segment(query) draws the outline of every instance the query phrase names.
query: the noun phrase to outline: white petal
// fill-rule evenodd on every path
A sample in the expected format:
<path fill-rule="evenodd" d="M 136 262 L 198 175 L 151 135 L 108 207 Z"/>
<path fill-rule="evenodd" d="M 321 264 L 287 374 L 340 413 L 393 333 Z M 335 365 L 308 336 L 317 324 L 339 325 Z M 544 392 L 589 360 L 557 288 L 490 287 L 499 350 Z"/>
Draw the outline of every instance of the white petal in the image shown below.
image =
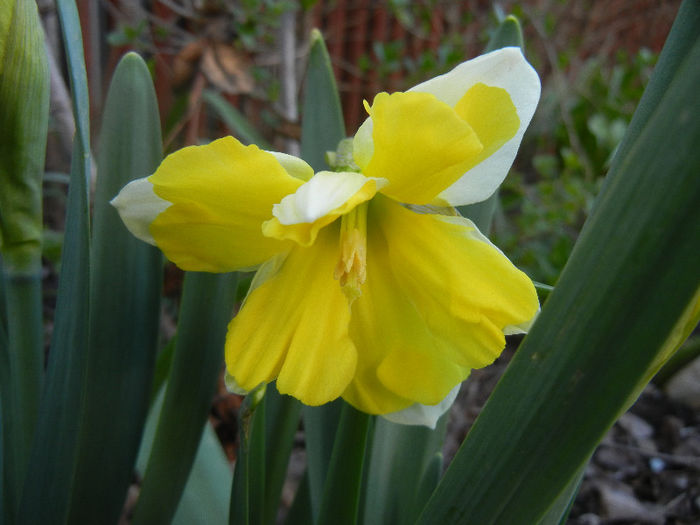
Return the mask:
<path fill-rule="evenodd" d="M 282 166 L 288 174 L 298 179 L 306 181 L 310 180 L 314 174 L 313 168 L 301 159 L 295 156 L 280 152 L 272 151 L 265 151 L 275 156 L 276 159 Z"/>
<path fill-rule="evenodd" d="M 473 168 L 438 196 L 453 206 L 475 203 L 486 199 L 498 188 L 511 167 L 524 133 L 535 111 L 540 94 L 540 81 L 536 72 L 525 59 L 518 47 L 510 47 L 497 50 L 461 64 L 449 72 L 422 83 L 408 91 L 430 92 L 453 107 L 474 84 L 480 83 L 505 89 L 509 94 L 516 109 L 521 125 L 514 136 L 492 155 Z"/>
<path fill-rule="evenodd" d="M 438 420 L 453 404 L 458 394 L 461 387 L 461 383 L 454 387 L 440 403 L 436 405 L 425 405 L 416 403 L 400 411 L 382 415 L 386 419 L 395 423 L 407 425 L 422 425 L 434 429 Z"/>
<path fill-rule="evenodd" d="M 240 395 L 246 395 L 250 392 L 240 386 L 232 375 L 226 369 L 225 373 L 224 380 L 226 388 L 229 392 Z"/>
<path fill-rule="evenodd" d="M 509 325 L 503 328 L 504 335 L 526 334 L 531 328 L 535 321 L 539 315 L 540 310 L 539 309 L 533 318 L 523 323 L 516 325 Z"/>
<path fill-rule="evenodd" d="M 318 173 L 307 182 L 298 188 L 296 192 L 283 198 L 280 203 L 274 205 L 272 212 L 282 225 L 287 225 L 306 223 L 312 223 L 318 219 L 327 215 L 344 204 L 360 190 L 370 179 L 359 173 L 349 172 L 335 172 L 323 171 Z M 382 184 L 383 179 L 376 179 L 378 187 Z"/>
<path fill-rule="evenodd" d="M 117 209 L 122 220 L 130 232 L 139 239 L 155 246 L 155 241 L 149 230 L 150 225 L 157 216 L 169 207 L 171 203 L 156 195 L 153 190 L 153 184 L 146 178 L 140 178 L 132 181 L 124 187 L 116 197 L 109 202 Z"/>

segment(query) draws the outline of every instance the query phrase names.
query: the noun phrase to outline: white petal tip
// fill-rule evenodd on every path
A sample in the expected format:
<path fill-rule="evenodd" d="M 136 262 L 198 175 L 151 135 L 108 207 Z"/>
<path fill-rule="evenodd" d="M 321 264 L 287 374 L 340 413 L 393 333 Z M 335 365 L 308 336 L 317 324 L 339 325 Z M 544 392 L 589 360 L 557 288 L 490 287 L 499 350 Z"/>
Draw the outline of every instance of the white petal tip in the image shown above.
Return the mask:
<path fill-rule="evenodd" d="M 461 387 L 461 383 L 454 387 L 442 401 L 436 405 L 425 405 L 416 403 L 400 411 L 382 415 L 382 417 L 394 423 L 406 425 L 420 425 L 435 429 L 437 423 L 441 416 L 450 409 L 456 398 Z"/>
<path fill-rule="evenodd" d="M 154 194 L 153 185 L 147 178 L 140 178 L 133 181 L 126 185 L 117 196 L 111 200 L 110 204 L 116 208 L 123 222 L 133 235 L 143 241 L 155 246 L 156 242 L 149 230 L 150 225 L 157 216 L 169 207 L 171 203 Z"/>

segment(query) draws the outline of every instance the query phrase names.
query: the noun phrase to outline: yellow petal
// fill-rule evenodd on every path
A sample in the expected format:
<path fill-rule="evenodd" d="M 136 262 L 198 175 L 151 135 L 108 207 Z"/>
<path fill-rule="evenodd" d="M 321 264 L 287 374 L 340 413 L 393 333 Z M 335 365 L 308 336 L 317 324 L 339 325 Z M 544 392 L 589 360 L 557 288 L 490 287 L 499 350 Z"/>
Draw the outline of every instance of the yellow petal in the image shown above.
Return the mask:
<path fill-rule="evenodd" d="M 360 173 L 323 171 L 318 173 L 294 193 L 285 197 L 279 204 L 275 204 L 272 212 L 274 216 L 262 226 L 264 235 L 281 240 L 290 239 L 303 246 L 310 246 L 314 241 L 320 229 L 326 226 L 342 215 L 346 214 L 358 205 L 372 198 L 385 181 L 366 177 Z"/>
<path fill-rule="evenodd" d="M 375 199 L 375 219 L 387 240 L 387 252 L 391 269 L 398 283 L 418 310 L 431 331 L 450 341 L 454 353 L 449 356 L 455 363 L 467 368 L 478 368 L 490 364 L 501 352 L 505 343 L 503 330 L 510 325 L 520 325 L 534 317 L 539 307 L 534 286 L 528 277 L 520 271 L 466 219 L 458 217 L 418 214 L 386 199 Z"/>
<path fill-rule="evenodd" d="M 507 174 L 512 164 L 525 131 L 535 111 L 540 94 L 540 83 L 537 73 L 527 62 L 519 48 L 511 47 L 497 50 L 460 64 L 451 71 L 411 88 L 409 92 L 433 93 L 440 100 L 453 107 L 477 84 L 505 90 L 516 109 L 519 124 L 514 135 L 467 172 L 453 184 L 439 195 L 439 199 L 455 206 L 483 201 L 495 191 Z M 475 102 L 487 118 L 483 122 L 499 123 L 492 111 L 500 106 L 491 100 L 485 100 L 482 106 L 475 98 Z M 476 120 L 467 120 L 473 125 L 478 125 Z M 490 149 L 485 142 L 485 149 Z"/>
<path fill-rule="evenodd" d="M 271 217 L 272 207 L 286 195 L 293 192 L 304 182 L 288 174 L 272 153 L 262 151 L 255 146 L 245 146 L 231 137 L 224 137 L 205 146 L 187 147 L 168 156 L 153 175 L 148 178 L 156 195 L 173 204 L 157 216 L 150 226 L 150 233 L 168 258 L 184 269 L 191 271 L 225 272 L 257 265 L 279 252 L 289 248 L 290 244 L 263 236 L 262 223 Z"/>
<path fill-rule="evenodd" d="M 383 177 L 390 181 L 381 192 L 401 202 L 416 204 L 428 204 L 441 192 L 450 186 L 475 164 L 483 148 L 471 126 L 458 115 L 453 108 L 428 93 L 379 93 L 370 109 L 372 133 L 371 159 L 363 166 L 370 148 L 365 142 L 368 135 L 367 125 L 363 123 L 363 131 L 356 137 L 357 143 L 353 145 L 359 154 L 356 158 L 364 174 L 370 177 Z"/>
<path fill-rule="evenodd" d="M 335 399 L 343 392 L 353 376 L 356 362 L 356 349 L 348 335 L 350 307 L 333 274 L 338 255 L 338 228 L 334 226 L 322 231 L 311 248 L 294 247 L 283 261 L 272 261 L 268 265 L 280 265 L 275 270 L 262 266 L 260 272 L 270 272 L 266 280 L 250 292 L 240 312 L 230 323 L 226 344 L 226 363 L 228 371 L 243 389 L 250 390 L 262 383 L 276 379 L 279 392 L 291 395 L 308 405 L 319 405 Z"/>
<path fill-rule="evenodd" d="M 516 109 L 507 91 L 501 87 L 488 86 L 482 83 L 477 83 L 468 90 L 455 106 L 456 113 L 468 123 L 476 133 L 484 148 L 475 161 L 476 165 L 491 155 L 515 135 L 519 128 L 520 122 Z"/>
<path fill-rule="evenodd" d="M 440 403 L 456 385 L 466 377 L 469 371 L 450 358 L 455 351 L 440 335 L 430 331 L 416 306 L 397 281 L 390 265 L 389 245 L 383 230 L 376 227 L 376 199 L 369 204 L 367 240 L 367 279 L 362 288 L 362 295 L 353 302 L 350 334 L 358 350 L 357 368 L 352 382 L 343 394 L 344 399 L 359 409 L 368 413 L 383 414 L 399 411 L 417 403 L 429 405 Z M 397 230 L 394 235 L 402 235 Z"/>

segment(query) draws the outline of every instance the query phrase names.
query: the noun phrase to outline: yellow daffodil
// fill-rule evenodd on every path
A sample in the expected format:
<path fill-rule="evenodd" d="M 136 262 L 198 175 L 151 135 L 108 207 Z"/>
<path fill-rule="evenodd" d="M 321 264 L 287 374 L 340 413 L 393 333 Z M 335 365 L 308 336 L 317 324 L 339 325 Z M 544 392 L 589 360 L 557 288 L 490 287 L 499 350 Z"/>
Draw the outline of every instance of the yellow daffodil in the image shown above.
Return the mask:
<path fill-rule="evenodd" d="M 472 369 L 490 364 L 505 347 L 504 333 L 523 331 L 540 307 L 533 285 L 471 222 L 455 213 L 452 207 L 488 199 L 505 177 L 540 96 L 539 79 L 517 48 L 505 48 L 461 64 L 452 71 L 399 94 L 379 93 L 367 108 L 369 116 L 352 141 L 352 163 L 342 171 L 314 172 L 304 161 L 281 153 L 267 152 L 226 137 L 204 146 L 187 147 L 167 157 L 152 176 L 129 183 L 113 201 L 128 228 L 138 237 L 161 248 L 165 255 L 186 271 L 223 272 L 259 267 L 244 305 L 229 325 L 225 351 L 227 372 L 243 391 L 276 380 L 279 391 L 314 406 L 341 397 L 360 410 L 401 422 L 431 424 L 452 403 L 458 387 Z"/>

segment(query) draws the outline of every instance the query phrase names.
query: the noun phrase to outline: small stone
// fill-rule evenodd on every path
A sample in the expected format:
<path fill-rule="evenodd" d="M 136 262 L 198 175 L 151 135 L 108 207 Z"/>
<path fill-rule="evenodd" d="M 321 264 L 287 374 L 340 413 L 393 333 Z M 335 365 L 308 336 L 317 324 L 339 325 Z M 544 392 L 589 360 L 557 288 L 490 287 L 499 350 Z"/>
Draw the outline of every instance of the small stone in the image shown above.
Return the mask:
<path fill-rule="evenodd" d="M 669 397 L 674 400 L 684 403 L 691 407 L 696 409 L 700 408 L 700 357 L 698 357 L 691 362 L 673 376 L 666 385 L 665 389 Z"/>

